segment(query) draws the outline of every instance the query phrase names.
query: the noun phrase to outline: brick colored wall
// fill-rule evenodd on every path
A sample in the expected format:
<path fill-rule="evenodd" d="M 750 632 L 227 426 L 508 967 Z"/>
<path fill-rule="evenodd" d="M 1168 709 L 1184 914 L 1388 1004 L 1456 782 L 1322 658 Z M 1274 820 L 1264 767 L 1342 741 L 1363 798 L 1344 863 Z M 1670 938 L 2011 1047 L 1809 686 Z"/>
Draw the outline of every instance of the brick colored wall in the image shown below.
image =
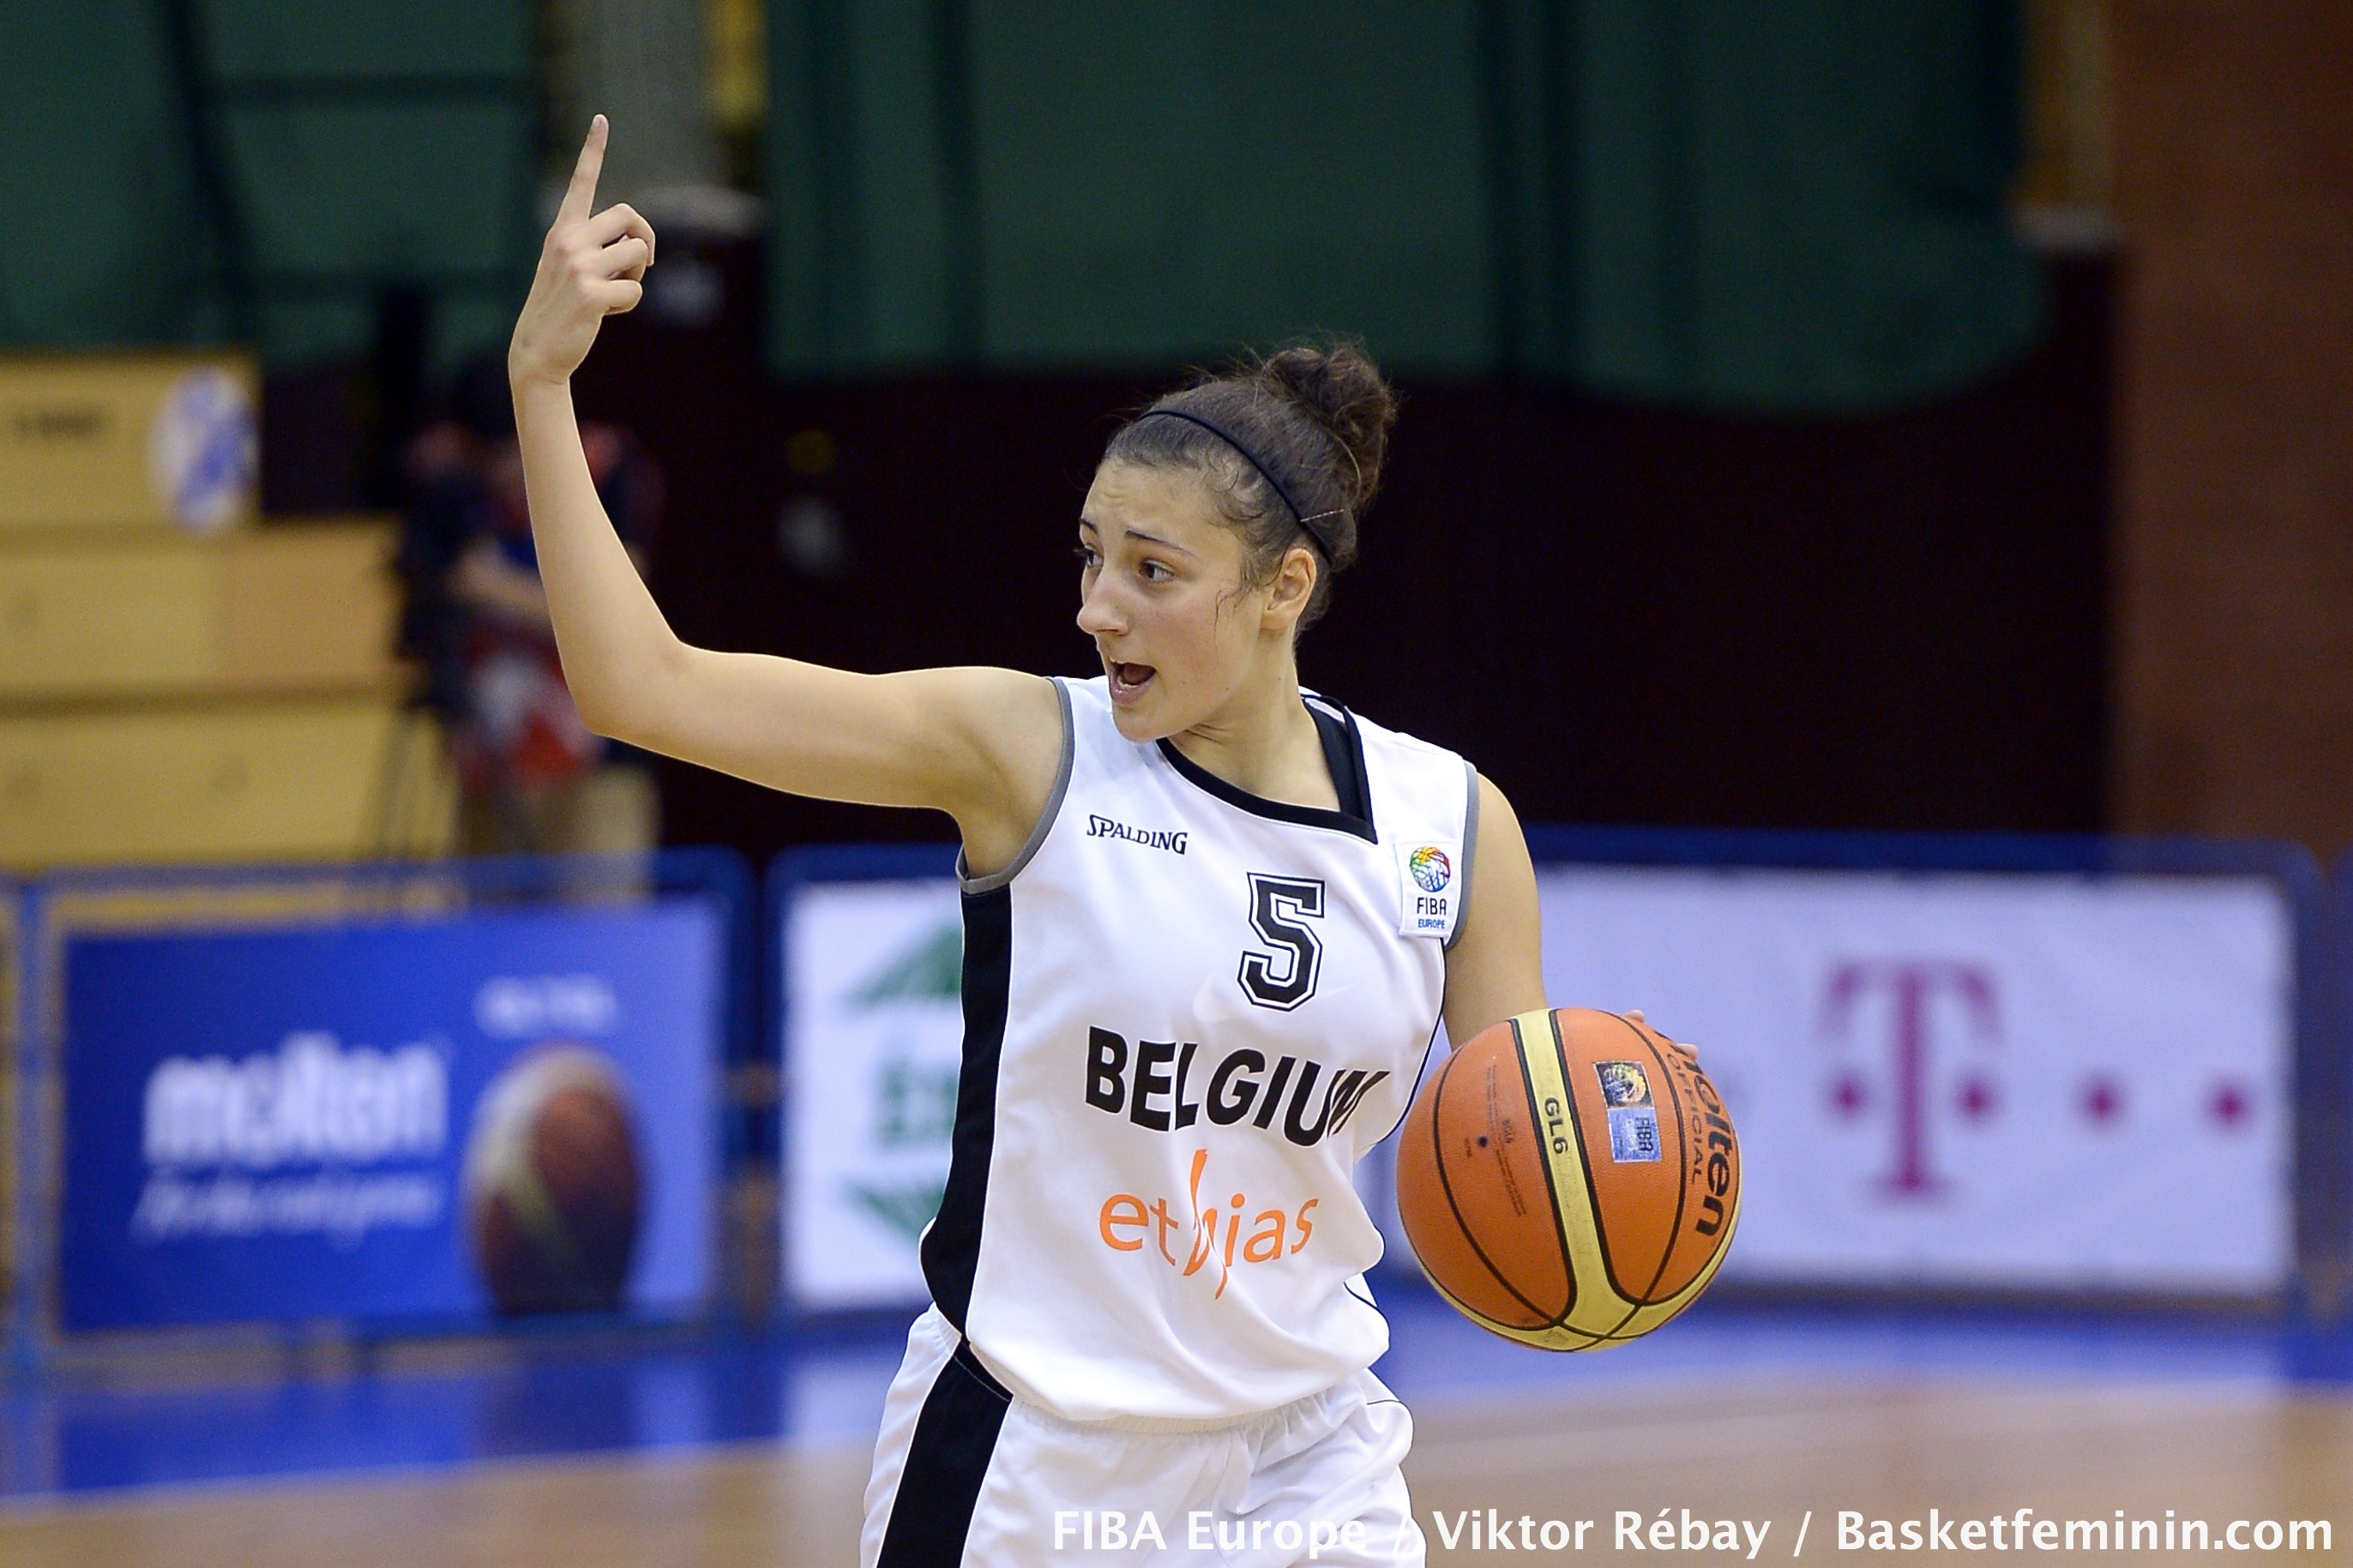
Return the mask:
<path fill-rule="evenodd" d="M 2341 0 L 2114 0 L 2111 11 L 2116 206 L 2126 258 L 2121 316 L 2112 770 L 2112 821 L 2125 830 L 2285 834 L 2331 856 L 2353 842 L 2353 6 Z"/>

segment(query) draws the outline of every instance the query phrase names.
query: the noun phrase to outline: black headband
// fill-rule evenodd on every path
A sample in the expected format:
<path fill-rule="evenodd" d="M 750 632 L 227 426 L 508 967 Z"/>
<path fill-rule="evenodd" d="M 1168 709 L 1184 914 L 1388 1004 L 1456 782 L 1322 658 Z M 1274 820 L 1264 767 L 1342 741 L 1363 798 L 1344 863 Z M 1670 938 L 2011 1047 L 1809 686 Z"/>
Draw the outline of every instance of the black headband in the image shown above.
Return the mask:
<path fill-rule="evenodd" d="M 1305 515 L 1267 464 L 1232 434 L 1208 420 L 1184 410 L 1156 405 L 1137 416 L 1137 422 L 1155 416 L 1177 418 L 1208 431 L 1241 455 L 1262 478 L 1291 513 L 1297 527 L 1310 538 L 1329 564 L 1335 560 L 1331 542 L 1314 524 L 1323 519 L 1342 515 L 1345 508 Z"/>

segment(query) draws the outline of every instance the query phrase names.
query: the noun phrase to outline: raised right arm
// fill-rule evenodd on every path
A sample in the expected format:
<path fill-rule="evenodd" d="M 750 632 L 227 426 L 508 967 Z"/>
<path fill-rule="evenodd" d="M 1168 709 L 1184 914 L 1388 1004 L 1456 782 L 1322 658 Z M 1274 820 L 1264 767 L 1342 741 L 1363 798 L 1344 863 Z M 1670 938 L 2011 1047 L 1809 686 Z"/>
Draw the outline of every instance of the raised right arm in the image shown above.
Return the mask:
<path fill-rule="evenodd" d="M 607 130 L 601 115 L 593 123 L 511 342 L 509 366 L 534 542 L 565 679 L 583 720 L 600 733 L 796 794 L 873 805 L 934 807 L 956 816 L 972 866 L 982 872 L 1010 860 L 1043 808 L 1060 759 L 1061 714 L 1050 682 L 1014 671 L 973 667 L 864 676 L 791 659 L 697 649 L 674 636 L 603 511 L 580 440 L 568 380 L 590 348 L 604 316 L 634 309 L 656 245 L 651 226 L 627 205 L 592 210 Z"/>

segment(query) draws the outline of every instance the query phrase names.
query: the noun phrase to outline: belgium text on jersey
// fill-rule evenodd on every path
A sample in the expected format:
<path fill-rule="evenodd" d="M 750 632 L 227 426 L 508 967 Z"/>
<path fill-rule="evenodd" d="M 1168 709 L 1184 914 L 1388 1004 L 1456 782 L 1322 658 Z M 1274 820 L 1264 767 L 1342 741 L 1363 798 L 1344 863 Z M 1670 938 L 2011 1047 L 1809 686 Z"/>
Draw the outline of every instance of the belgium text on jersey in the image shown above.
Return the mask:
<path fill-rule="evenodd" d="M 1208 1075 L 1204 1096 L 1187 1100 L 1198 1044 L 1143 1040 L 1134 1044 L 1131 1089 L 1129 1041 L 1114 1031 L 1091 1026 L 1085 1098 L 1088 1105 L 1115 1116 L 1124 1112 L 1138 1127 L 1163 1132 L 1193 1127 L 1205 1110 L 1211 1125 L 1229 1126 L 1245 1121 L 1255 1129 L 1271 1129 L 1288 1087 L 1291 1105 L 1282 1118 L 1282 1134 L 1294 1143 L 1307 1147 L 1339 1131 L 1368 1092 L 1389 1075 L 1387 1070 L 1337 1069 L 1327 1079 L 1321 1062 L 1282 1056 L 1268 1077 L 1265 1054 L 1247 1047 L 1229 1053 Z M 1319 1108 L 1315 1092 L 1320 1079 L 1324 1084 Z"/>

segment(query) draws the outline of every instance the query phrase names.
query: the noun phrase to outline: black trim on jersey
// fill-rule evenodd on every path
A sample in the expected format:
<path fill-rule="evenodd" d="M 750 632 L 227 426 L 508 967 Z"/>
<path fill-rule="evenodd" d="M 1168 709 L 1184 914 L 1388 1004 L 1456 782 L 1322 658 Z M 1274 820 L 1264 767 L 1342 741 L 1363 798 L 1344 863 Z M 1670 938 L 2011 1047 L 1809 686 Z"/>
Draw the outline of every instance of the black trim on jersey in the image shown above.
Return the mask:
<path fill-rule="evenodd" d="M 1306 705 L 1316 722 L 1335 786 L 1340 815 L 1362 820 L 1369 830 L 1372 817 L 1368 784 L 1361 736 L 1352 711 L 1311 700 Z"/>
<path fill-rule="evenodd" d="M 1441 945 L 1449 950 L 1460 940 L 1465 926 L 1476 852 L 1480 816 L 1481 795 L 1478 772 L 1465 760 L 1464 764 L 1467 791 L 1461 864 L 1456 879 L 1455 894 L 1460 906 L 1451 932 Z"/>
<path fill-rule="evenodd" d="M 1345 832 L 1377 844 L 1361 736 L 1353 715 L 1343 708 L 1335 712 L 1317 701 L 1305 704 L 1316 724 L 1340 809 L 1333 810 L 1271 800 L 1242 790 L 1188 760 L 1166 737 L 1157 742 L 1158 750 L 1182 777 L 1221 801 L 1249 813 L 1273 820 Z"/>
<path fill-rule="evenodd" d="M 975 1279 L 992 1152 L 998 1071 L 1008 1012 L 1012 928 L 1011 887 L 1000 886 L 984 892 L 963 893 L 964 949 L 962 976 L 964 1035 L 950 1170 L 939 1210 L 922 1237 L 920 1253 L 925 1281 L 941 1312 L 960 1334 L 964 1331 Z"/>
<path fill-rule="evenodd" d="M 928 1393 L 911 1437 L 878 1559 L 878 1568 L 956 1568 L 962 1562 L 973 1515 L 1011 1397 L 961 1342 Z"/>

